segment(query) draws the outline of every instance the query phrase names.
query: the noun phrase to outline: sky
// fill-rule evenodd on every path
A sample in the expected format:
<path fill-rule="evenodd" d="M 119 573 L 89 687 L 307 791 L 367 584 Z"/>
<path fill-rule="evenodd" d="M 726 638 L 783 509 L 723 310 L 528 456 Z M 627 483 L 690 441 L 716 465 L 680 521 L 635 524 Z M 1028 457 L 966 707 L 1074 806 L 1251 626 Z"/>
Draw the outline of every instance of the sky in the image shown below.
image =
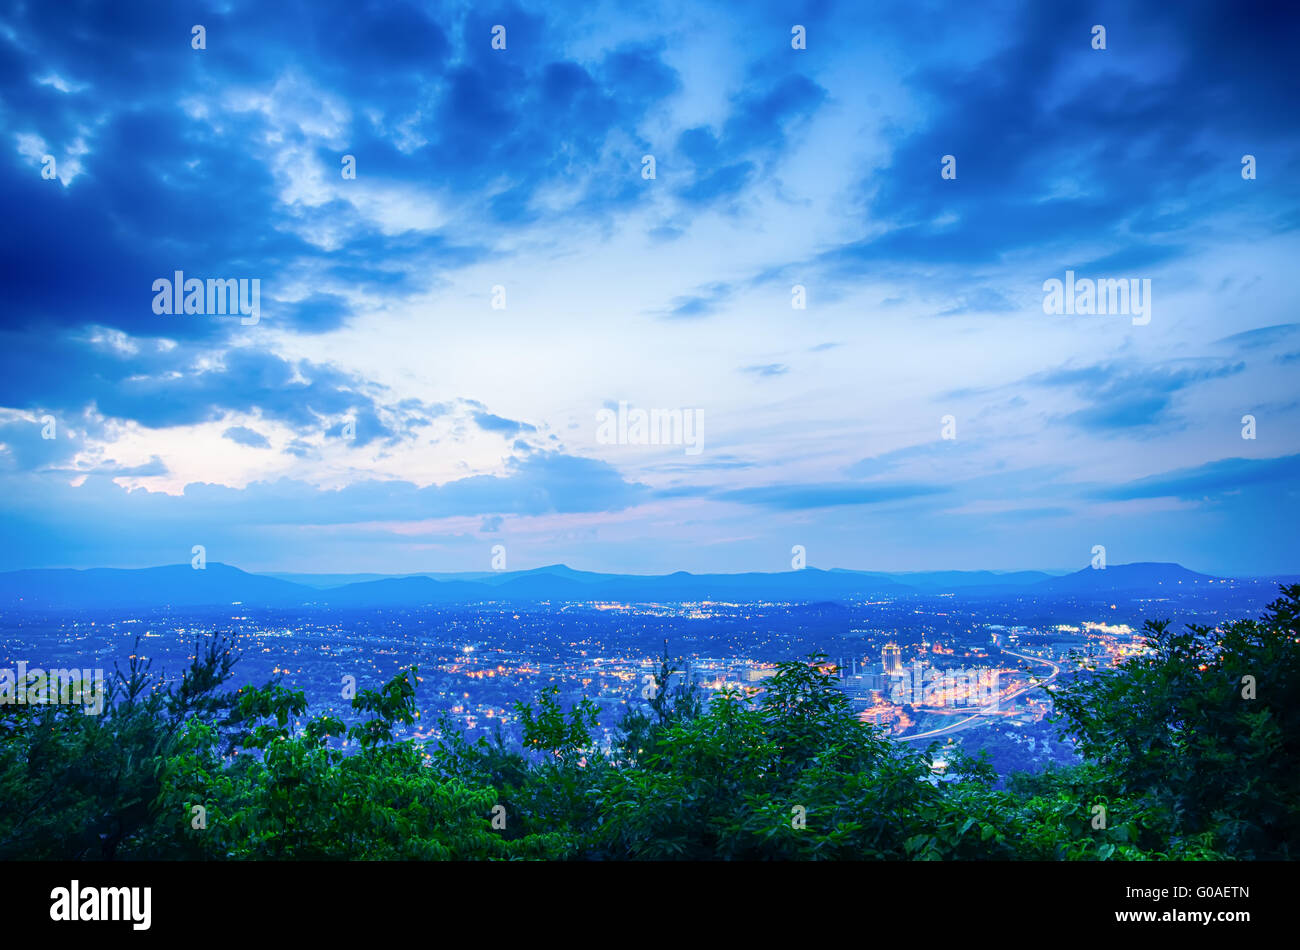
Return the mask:
<path fill-rule="evenodd" d="M 229 1 L 0 5 L 0 207 L 4 303 L 0 334 L 0 569 L 184 564 L 199 544 L 209 559 L 256 571 L 486 571 L 498 545 L 510 570 L 551 564 L 634 573 L 789 570 L 798 545 L 810 566 L 876 570 L 1085 568 L 1100 544 L 1109 563 L 1173 561 L 1214 574 L 1298 572 L 1300 157 L 1295 59 L 1300 9 L 1276 4 L 1011 2 L 548 4 L 315 2 L 289 5 Z M 156 286 L 179 271 L 188 279 L 258 281 L 257 315 L 167 312 Z M 1068 276 L 1146 286 L 1147 313 L 1046 312 L 1047 283 Z M 695 427 L 643 445 L 628 413 L 676 410 Z"/>

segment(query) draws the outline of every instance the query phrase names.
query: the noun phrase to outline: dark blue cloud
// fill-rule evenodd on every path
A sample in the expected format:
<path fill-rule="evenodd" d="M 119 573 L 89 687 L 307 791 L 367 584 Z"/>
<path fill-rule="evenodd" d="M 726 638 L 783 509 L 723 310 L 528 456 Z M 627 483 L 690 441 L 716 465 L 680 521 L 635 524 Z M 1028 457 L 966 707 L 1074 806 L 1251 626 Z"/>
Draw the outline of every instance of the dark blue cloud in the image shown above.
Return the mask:
<path fill-rule="evenodd" d="M 0 422 L 0 463 L 6 471 L 36 471 L 69 467 L 73 459 L 85 446 L 85 430 L 76 425 L 72 419 L 53 417 L 53 427 L 47 428 L 48 421 L 44 415 L 33 421 L 16 419 Z M 46 431 L 53 437 L 45 438 Z"/>
<path fill-rule="evenodd" d="M 784 153 L 790 128 L 811 117 L 826 99 L 826 90 L 807 76 L 789 73 L 771 82 L 760 70 L 752 73 L 744 90 L 732 103 L 733 108 L 719 135 L 707 127 L 695 127 L 681 132 L 676 144 L 678 152 L 693 169 L 693 178 L 677 192 L 689 204 L 703 206 L 734 197 L 753 181 L 758 174 Z"/>
<path fill-rule="evenodd" d="M 252 429 L 242 426 L 235 426 L 226 429 L 223 433 L 223 437 L 242 445 L 258 448 L 270 448 L 270 443 L 266 436 Z"/>
<path fill-rule="evenodd" d="M 847 467 L 845 474 L 853 478 L 868 478 L 883 474 L 910 462 L 927 462 L 933 467 L 941 461 L 955 456 L 966 460 L 976 450 L 972 442 L 937 439 L 933 441 L 905 447 L 860 460 Z M 936 427 L 936 436 L 939 431 Z"/>
<path fill-rule="evenodd" d="M 733 286 L 719 281 L 702 288 L 700 293 L 685 296 L 674 299 L 666 316 L 670 318 L 683 319 L 695 319 L 707 316 L 717 311 L 733 293 Z"/>
<path fill-rule="evenodd" d="M 110 18 L 94 3 L 52 18 L 44 4 L 12 8 L 0 18 L 17 39 L 0 38 L 0 119 L 9 131 L 40 134 L 59 160 L 84 136 L 83 172 L 67 186 L 40 179 L 39 166 L 7 149 L 0 159 L 0 203 L 26 224 L 0 236 L 0 257 L 9 300 L 6 326 L 79 326 L 91 320 L 138 335 L 220 340 L 236 330 L 209 320 L 162 320 L 151 312 L 151 282 L 178 269 L 197 277 L 261 278 L 267 319 L 295 331 L 328 331 L 348 319 L 348 309 L 329 288 L 277 314 L 267 300 L 304 259 L 340 282 L 406 292 L 421 290 L 441 270 L 478 260 L 485 252 L 432 229 L 417 235 L 386 232 L 343 200 L 287 209 L 268 142 L 315 151 L 329 174 L 338 174 L 340 152 L 356 154 L 360 181 L 453 190 L 465 199 L 476 191 L 497 192 L 482 204 L 499 222 L 533 219 L 532 197 L 560 177 L 586 177 L 587 188 L 568 212 L 589 215 L 638 200 L 634 169 L 648 143 L 632 139 L 625 153 L 627 175 L 612 175 L 602 166 L 605 141 L 615 131 L 626 134 L 681 83 L 662 58 L 663 45 L 622 44 L 588 66 L 555 55 L 562 28 L 513 6 L 473 13 L 457 27 L 410 4 L 342 3 L 301 11 L 238 3 L 179 9 L 147 2 Z M 284 76 L 294 79 L 280 106 L 309 114 L 322 108 L 307 92 L 333 97 L 348 109 L 339 149 L 292 128 L 286 134 L 261 107 L 232 111 L 224 99 L 239 90 L 265 97 Z M 344 242 L 325 259 L 296 229 L 320 225 Z M 37 81 L 53 72 L 87 88 L 65 94 Z M 509 50 L 490 50 L 490 27 L 499 22 L 509 26 Z M 190 49 L 190 24 L 208 27 L 208 50 Z"/>
<path fill-rule="evenodd" d="M 1244 350 L 1263 348 L 1285 343 L 1300 332 L 1300 323 L 1290 323 L 1253 329 L 1234 334 L 1215 341 L 1219 344 L 1226 344 Z"/>
<path fill-rule="evenodd" d="M 743 367 L 741 371 L 750 374 L 762 377 L 773 377 L 783 375 L 789 371 L 789 367 L 785 364 L 779 363 L 773 363 L 769 364 L 760 364 Z"/>
<path fill-rule="evenodd" d="M 251 346 L 216 351 L 185 345 L 168 347 L 151 340 L 138 341 L 136 352 L 122 352 L 100 339 L 0 334 L 0 405 L 53 414 L 63 427 L 83 420 L 90 409 L 111 420 L 132 420 L 148 428 L 159 429 L 219 420 L 231 412 L 254 414 L 289 425 L 304 436 L 322 433 L 339 436 L 350 420 L 355 430 L 354 449 L 378 440 L 391 444 L 416 437 L 429 420 L 446 413 L 450 407 L 406 399 L 387 405 L 387 393 L 355 375 L 305 360 L 290 360 Z M 305 451 L 300 444 L 294 454 Z"/>
<path fill-rule="evenodd" d="M 1271 487 L 1294 496 L 1294 486 L 1300 482 L 1300 454 L 1269 459 L 1228 458 L 1202 465 L 1140 479 L 1116 486 L 1096 488 L 1089 493 L 1091 497 L 1108 500 L 1127 500 L 1149 498 L 1199 499 L 1232 495 L 1251 489 Z"/>
<path fill-rule="evenodd" d="M 471 415 L 479 427 L 487 431 L 503 434 L 509 438 L 525 432 L 537 432 L 536 427 L 530 424 L 505 418 L 485 411 L 474 411 Z"/>
<path fill-rule="evenodd" d="M 663 473 L 697 473 L 703 471 L 717 471 L 750 469 L 756 467 L 757 463 L 750 459 L 745 459 L 734 455 L 723 453 L 705 458 L 701 457 L 681 462 L 666 462 L 658 463 L 653 466 L 655 471 Z"/>
<path fill-rule="evenodd" d="M 325 489 L 287 478 L 235 488 L 202 482 L 186 485 L 183 496 L 141 491 L 125 492 L 105 477 L 91 477 L 80 489 L 57 483 L 45 483 L 41 493 L 50 503 L 65 506 L 58 515 L 47 512 L 53 523 L 69 516 L 103 518 L 106 511 L 114 511 L 113 520 L 126 516 L 142 527 L 160 524 L 182 512 L 191 523 L 214 523 L 229 519 L 248 525 L 336 525 L 386 521 L 407 521 L 454 516 L 533 515 L 621 510 L 649 498 L 647 486 L 626 480 L 604 462 L 549 452 L 510 462 L 503 475 L 477 475 L 423 488 L 404 480 L 364 480 L 336 489 Z M 105 474 L 126 474 L 110 466 Z"/>
<path fill-rule="evenodd" d="M 879 484 L 838 483 L 834 484 L 800 484 L 763 486 L 719 491 L 711 495 L 718 500 L 788 511 L 849 506 L 873 505 L 933 495 L 948 491 L 946 487 L 922 484 Z"/>
<path fill-rule="evenodd" d="M 690 169 L 689 181 L 675 186 L 677 195 L 688 204 L 703 207 L 734 198 L 786 152 L 790 131 L 812 116 L 827 97 L 827 90 L 805 75 L 797 74 L 782 75 L 774 81 L 760 70 L 753 70 L 743 92 L 732 101 L 732 111 L 718 133 L 706 126 L 695 126 L 677 135 L 676 152 Z M 666 177 L 673 179 L 673 166 L 669 164 Z"/>
<path fill-rule="evenodd" d="M 345 323 L 350 311 L 347 301 L 341 296 L 334 294 L 316 293 L 286 308 L 282 315 L 277 315 L 284 327 L 312 332 L 325 332 L 336 329 Z"/>
<path fill-rule="evenodd" d="M 993 264 L 1030 250 L 1060 254 L 1064 265 L 1127 271 L 1148 268 L 1180 256 L 1204 240 L 1200 221 L 1223 215 L 1251 216 L 1269 230 L 1294 230 L 1300 185 L 1291 173 L 1243 182 L 1239 162 L 1244 153 L 1272 153 L 1274 170 L 1296 167 L 1297 144 L 1286 117 L 1298 90 L 1291 52 L 1281 37 L 1300 33 L 1300 8 L 1244 2 L 1228 13 L 1219 3 L 1195 2 L 1169 7 L 1153 4 L 1004 3 L 996 19 L 1003 34 L 990 50 L 965 44 L 966 51 L 980 50 L 971 62 L 924 62 L 903 80 L 925 105 L 915 129 L 898 143 L 888 168 L 872 171 L 862 184 L 863 204 L 872 220 L 891 224 L 884 232 L 827 252 L 822 261 L 843 276 L 893 264 L 964 266 Z M 925 19 L 937 46 L 987 26 L 987 11 L 950 9 Z M 916 12 L 890 12 L 880 27 L 886 33 L 909 33 Z M 1090 28 L 1098 22 L 1108 27 L 1108 49 L 1090 49 Z M 1079 263 L 1072 248 L 1081 243 L 1108 248 L 1091 261 Z M 940 159 L 947 154 L 957 158 L 956 180 L 940 178 Z M 1249 53 L 1259 39 L 1258 59 Z"/>
<path fill-rule="evenodd" d="M 1066 414 L 1063 420 L 1082 429 L 1103 433 L 1119 430 L 1140 430 L 1170 423 L 1173 419 L 1172 408 L 1176 394 L 1194 385 L 1240 373 L 1244 370 L 1244 364 L 1207 360 L 1184 363 L 1146 366 L 1128 366 L 1104 364 L 1075 368 L 1061 368 L 1029 377 L 1026 382 L 1032 385 L 1070 389 L 1089 404 L 1085 408 Z"/>
<path fill-rule="evenodd" d="M 157 477 L 169 474 L 169 469 L 159 456 L 153 455 L 148 462 L 137 465 L 124 465 L 110 459 L 103 463 L 86 470 L 97 476 L 128 477 Z"/>
<path fill-rule="evenodd" d="M 1015 307 L 1003 294 L 990 287 L 980 287 L 969 293 L 964 295 L 959 303 L 939 313 L 940 316 L 951 316 L 972 313 L 1002 313 L 1014 311 Z"/>
<path fill-rule="evenodd" d="M 457 516 L 483 516 L 483 530 L 491 530 L 500 515 L 539 515 L 622 510 L 649 498 L 647 486 L 625 480 L 605 463 L 553 453 L 541 453 L 510 465 L 502 476 L 472 476 L 440 485 L 418 486 L 406 481 L 365 480 L 332 491 L 289 479 L 253 483 L 242 489 L 210 484 L 191 483 L 180 496 L 137 490 L 131 492 L 113 483 L 111 474 L 93 475 L 77 488 L 62 480 L 34 480 L 33 476 L 9 476 L 0 493 L 0 522 L 30 541 L 20 553 L 16 545 L 0 550 L 0 570 L 37 564 L 55 566 L 111 563 L 141 566 L 185 560 L 192 544 L 206 543 L 210 556 L 247 564 L 265 555 L 268 544 L 280 551 L 308 531 L 313 547 L 326 539 L 356 558 L 358 542 L 367 541 L 397 551 L 412 541 L 411 533 L 392 530 L 387 524 Z"/>

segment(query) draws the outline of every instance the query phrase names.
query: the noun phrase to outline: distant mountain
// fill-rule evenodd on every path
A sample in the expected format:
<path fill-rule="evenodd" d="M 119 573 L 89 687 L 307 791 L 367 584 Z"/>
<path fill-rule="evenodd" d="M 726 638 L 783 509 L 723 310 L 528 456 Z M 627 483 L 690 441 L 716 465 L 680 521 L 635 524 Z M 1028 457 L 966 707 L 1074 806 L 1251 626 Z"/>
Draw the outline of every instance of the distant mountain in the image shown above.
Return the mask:
<path fill-rule="evenodd" d="M 492 599 L 492 587 L 482 584 L 454 581 L 449 582 L 437 581 L 425 576 L 406 576 L 351 584 L 332 589 L 313 592 L 316 602 L 330 606 L 356 608 L 383 607 L 407 607 L 469 603 Z"/>
<path fill-rule="evenodd" d="M 211 562 L 202 571 L 185 564 L 142 569 L 32 570 L 0 573 L 0 607 L 35 609 L 58 609 L 117 608 L 138 609 L 171 606 L 204 606 L 239 603 L 262 606 L 287 607 L 298 606 L 313 599 L 314 590 L 275 578 L 248 573 L 227 565 Z"/>
<path fill-rule="evenodd" d="M 556 578 L 565 581 L 584 583 L 598 583 L 618 575 L 612 575 L 576 570 L 561 564 L 557 564 L 518 572 L 490 572 L 483 579 L 484 583 L 503 585 L 511 583 L 517 578 L 530 577 Z M 454 576 L 469 579 L 469 575 L 443 575 L 449 577 Z"/>
<path fill-rule="evenodd" d="M 654 601 L 691 600 L 806 602 L 852 596 L 868 596 L 889 593 L 905 593 L 907 589 L 884 577 L 807 568 L 802 570 L 777 573 L 707 574 L 696 575 L 685 572 L 655 576 L 613 575 L 611 579 L 586 586 L 592 595 L 612 600 Z"/>
<path fill-rule="evenodd" d="M 1080 571 L 1033 585 L 1033 591 L 1069 594 L 1082 594 L 1117 591 L 1140 591 L 1166 594 L 1177 591 L 1181 585 L 1189 588 L 1218 582 L 1223 579 L 1189 570 L 1175 563 L 1139 562 L 1130 564 L 1115 565 L 1102 569 L 1085 568 Z"/>
<path fill-rule="evenodd" d="M 1055 576 L 1042 572 L 939 571 L 898 574 L 812 568 L 776 573 L 624 575 L 577 571 L 560 564 L 522 571 L 390 576 L 364 574 L 318 575 L 307 574 L 257 575 L 211 561 L 204 571 L 181 565 L 135 570 L 31 570 L 0 573 L 0 609 L 138 609 L 233 605 L 290 608 L 312 605 L 346 608 L 409 607 L 497 602 L 523 605 L 542 602 L 594 602 L 672 603 L 697 601 L 823 603 L 887 596 L 960 594 L 967 597 L 1105 597 L 1117 592 L 1170 596 L 1226 581 L 1172 564 L 1136 563 Z"/>
<path fill-rule="evenodd" d="M 469 603 L 490 600 L 523 603 L 562 601 L 676 602 L 709 600 L 805 602 L 843 597 L 907 592 L 907 588 L 886 579 L 810 569 L 780 573 L 715 574 L 621 575 L 581 572 L 560 565 L 527 571 L 504 572 L 479 582 L 434 580 L 429 577 L 403 577 L 346 586 L 318 592 L 322 602 L 341 606 Z"/>
<path fill-rule="evenodd" d="M 269 572 L 261 575 L 320 590 L 344 586 L 348 584 L 388 579 L 394 576 L 376 573 L 337 574 L 293 573 L 285 572 Z M 432 576 L 430 575 L 399 575 L 403 576 Z"/>

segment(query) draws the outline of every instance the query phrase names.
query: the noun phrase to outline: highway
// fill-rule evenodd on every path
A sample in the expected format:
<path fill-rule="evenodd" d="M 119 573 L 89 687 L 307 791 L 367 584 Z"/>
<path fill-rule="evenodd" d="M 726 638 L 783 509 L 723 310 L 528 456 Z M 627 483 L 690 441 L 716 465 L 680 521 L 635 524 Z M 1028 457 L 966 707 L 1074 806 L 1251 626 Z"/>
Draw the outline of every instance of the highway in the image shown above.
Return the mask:
<path fill-rule="evenodd" d="M 934 729 L 908 736 L 897 737 L 897 741 L 911 741 L 935 738 L 968 728 L 986 716 L 1000 713 L 1001 706 L 1032 690 L 1046 687 L 1060 674 L 1061 668 L 1059 664 L 1041 658 L 1022 655 L 1003 648 L 1002 652 L 1029 662 L 1045 664 L 1053 669 L 1051 675 L 1041 682 L 1028 685 L 1005 697 L 1000 697 L 998 701 L 977 710 L 972 714 L 956 722 Z"/>

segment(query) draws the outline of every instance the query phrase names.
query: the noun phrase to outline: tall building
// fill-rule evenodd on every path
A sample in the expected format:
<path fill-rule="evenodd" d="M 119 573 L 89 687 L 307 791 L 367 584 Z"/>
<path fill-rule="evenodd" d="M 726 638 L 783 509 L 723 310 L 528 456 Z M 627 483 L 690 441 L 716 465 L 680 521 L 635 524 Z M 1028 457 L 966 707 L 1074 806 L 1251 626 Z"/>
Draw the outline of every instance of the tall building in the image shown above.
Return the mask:
<path fill-rule="evenodd" d="M 884 645 L 882 649 L 882 662 L 885 675 L 899 673 L 902 671 L 901 653 L 900 647 L 896 644 L 891 642 Z"/>

